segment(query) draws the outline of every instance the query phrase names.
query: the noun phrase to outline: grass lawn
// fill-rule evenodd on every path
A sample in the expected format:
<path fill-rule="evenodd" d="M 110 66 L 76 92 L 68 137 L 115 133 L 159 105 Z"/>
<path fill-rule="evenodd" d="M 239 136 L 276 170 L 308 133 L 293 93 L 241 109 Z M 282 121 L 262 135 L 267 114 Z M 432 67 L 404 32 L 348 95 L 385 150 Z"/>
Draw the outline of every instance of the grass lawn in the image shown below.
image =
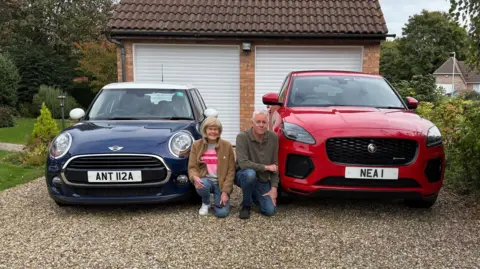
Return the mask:
<path fill-rule="evenodd" d="M 34 125 L 36 119 L 32 118 L 20 118 L 15 120 L 15 126 L 8 128 L 0 128 L 0 142 L 9 143 L 24 144 L 27 135 L 32 133 Z M 57 120 L 57 124 L 60 130 L 62 126 L 61 119 Z M 66 126 L 68 123 L 68 119 L 65 122 Z"/>
<path fill-rule="evenodd" d="M 11 164 L 3 161 L 3 158 L 8 155 L 14 153 L 4 151 L 0 151 L 0 191 L 14 186 L 19 185 L 38 178 L 44 175 L 44 167 L 26 168 L 16 165 Z"/>

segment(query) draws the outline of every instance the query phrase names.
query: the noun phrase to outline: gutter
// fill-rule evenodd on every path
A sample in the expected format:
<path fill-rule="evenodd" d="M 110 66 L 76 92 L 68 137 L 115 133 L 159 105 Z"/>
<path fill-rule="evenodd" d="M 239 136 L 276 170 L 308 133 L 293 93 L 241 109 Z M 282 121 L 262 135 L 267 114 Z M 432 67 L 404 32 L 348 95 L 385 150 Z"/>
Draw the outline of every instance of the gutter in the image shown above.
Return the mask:
<path fill-rule="evenodd" d="M 210 32 L 212 33 L 204 32 L 166 32 L 143 30 L 111 30 L 111 34 L 123 38 L 140 37 L 144 37 L 148 36 L 153 37 L 172 37 L 197 38 L 201 37 L 218 39 L 219 38 L 232 38 L 236 39 L 253 38 L 265 39 L 267 38 L 271 39 L 280 38 L 292 38 L 290 39 L 303 38 L 314 39 L 321 38 L 325 39 L 332 38 L 341 38 L 356 39 L 360 38 L 365 39 L 367 38 L 372 39 L 384 39 L 388 37 L 396 38 L 396 34 L 360 34 L 344 33 L 346 34 L 338 33 L 301 33 L 297 34 L 293 33 L 266 33 L 262 32 L 254 33 L 218 33 Z"/>
<path fill-rule="evenodd" d="M 115 44 L 119 46 L 121 51 L 121 60 L 122 78 L 122 82 L 126 82 L 126 76 L 125 59 L 125 54 L 126 56 L 125 50 L 125 46 L 121 42 L 116 39 L 112 38 L 110 33 L 106 33 L 105 35 L 108 41 Z"/>

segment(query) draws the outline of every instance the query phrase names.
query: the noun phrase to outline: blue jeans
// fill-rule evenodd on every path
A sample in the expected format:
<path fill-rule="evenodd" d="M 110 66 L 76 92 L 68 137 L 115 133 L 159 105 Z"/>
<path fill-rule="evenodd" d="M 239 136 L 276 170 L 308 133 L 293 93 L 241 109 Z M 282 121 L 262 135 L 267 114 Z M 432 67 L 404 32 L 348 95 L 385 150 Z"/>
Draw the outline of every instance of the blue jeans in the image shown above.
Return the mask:
<path fill-rule="evenodd" d="M 269 191 L 270 191 L 271 187 L 270 183 L 263 183 L 258 181 L 256 177 L 256 172 L 251 169 L 237 171 L 235 180 L 235 184 L 241 188 L 243 193 L 243 197 L 242 206 L 251 206 L 253 202 L 256 205 L 260 208 L 260 212 L 264 215 L 269 216 L 274 216 L 276 209 L 271 198 L 268 196 L 262 196 Z"/>
<path fill-rule="evenodd" d="M 221 196 L 221 191 L 218 182 L 215 182 L 210 179 L 206 178 L 201 178 L 202 184 L 203 182 L 204 187 L 196 190 L 199 195 L 202 199 L 202 203 L 210 205 L 210 194 L 213 193 L 214 195 L 214 213 L 216 217 L 222 218 L 228 216 L 230 211 L 230 201 L 228 201 L 226 205 L 220 206 Z"/>

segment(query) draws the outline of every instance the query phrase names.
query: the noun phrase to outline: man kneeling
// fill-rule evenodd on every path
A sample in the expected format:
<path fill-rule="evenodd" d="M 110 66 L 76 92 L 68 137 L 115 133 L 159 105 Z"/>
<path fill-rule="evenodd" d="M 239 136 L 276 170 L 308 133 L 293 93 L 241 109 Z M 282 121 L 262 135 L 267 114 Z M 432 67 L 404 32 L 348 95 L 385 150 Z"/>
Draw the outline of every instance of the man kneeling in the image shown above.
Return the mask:
<path fill-rule="evenodd" d="M 267 216 L 271 216 L 275 214 L 276 208 L 277 190 L 279 181 L 278 172 L 278 135 L 267 129 L 268 123 L 268 112 L 265 110 L 257 110 L 253 113 L 252 122 L 252 128 L 237 135 L 236 142 L 237 170 L 235 180 L 235 184 L 241 188 L 243 192 L 243 199 L 239 217 L 247 220 L 250 216 L 250 212 L 252 203 L 259 207 L 262 214 Z"/>

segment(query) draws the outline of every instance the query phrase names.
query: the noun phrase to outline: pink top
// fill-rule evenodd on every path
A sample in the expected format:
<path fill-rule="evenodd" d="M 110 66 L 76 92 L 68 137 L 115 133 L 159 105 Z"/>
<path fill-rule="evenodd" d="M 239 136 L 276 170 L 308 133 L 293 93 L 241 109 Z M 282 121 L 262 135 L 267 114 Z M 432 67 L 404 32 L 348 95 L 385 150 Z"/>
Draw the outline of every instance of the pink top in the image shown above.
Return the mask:
<path fill-rule="evenodd" d="M 205 163 L 206 163 L 208 172 L 207 176 L 211 178 L 217 178 L 217 165 L 218 161 L 216 152 L 215 147 L 215 145 L 209 145 L 208 148 L 201 157 L 201 161 Z"/>

